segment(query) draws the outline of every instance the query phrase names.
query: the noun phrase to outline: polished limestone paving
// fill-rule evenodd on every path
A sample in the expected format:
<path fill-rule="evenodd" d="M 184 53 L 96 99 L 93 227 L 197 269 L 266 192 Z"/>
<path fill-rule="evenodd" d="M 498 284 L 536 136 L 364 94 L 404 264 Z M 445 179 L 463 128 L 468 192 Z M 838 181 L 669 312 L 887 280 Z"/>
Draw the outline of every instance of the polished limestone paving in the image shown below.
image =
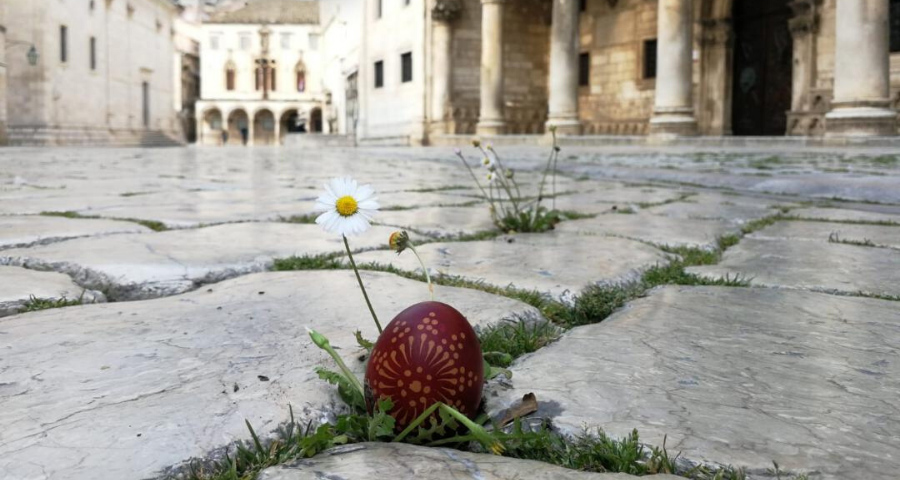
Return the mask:
<path fill-rule="evenodd" d="M 515 362 L 511 380 L 488 385 L 489 408 L 497 411 L 529 391 L 537 393 L 542 415 L 562 431 L 575 432 L 587 424 L 620 437 L 635 427 L 650 444 L 662 444 L 688 461 L 745 467 L 752 478 L 763 478 L 774 461 L 792 473 L 809 473 L 811 478 L 888 478 L 900 468 L 897 367 L 900 362 L 900 156 L 876 149 L 704 149 L 685 147 L 564 147 L 560 162 L 561 175 L 547 180 L 545 205 L 594 217 L 562 222 L 551 234 L 484 236 L 494 226 L 466 168 L 445 148 L 380 148 L 303 150 L 226 148 L 134 149 L 0 149 L 0 442 L 0 469 L 15 478 L 84 479 L 156 478 L 193 457 L 204 457 L 248 436 L 243 420 L 268 433 L 288 418 L 288 404 L 303 421 L 323 421 L 340 409 L 333 390 L 316 378 L 313 368 L 331 363 L 306 340 L 304 325 L 324 331 L 356 370 L 361 370 L 352 330 L 375 333 L 351 271 L 270 272 L 276 258 L 342 254 L 343 242 L 308 223 L 320 186 L 332 176 L 349 175 L 374 186 L 384 207 L 373 230 L 349 240 L 359 262 L 374 262 L 414 273 L 420 268 L 411 256 L 387 251 L 388 234 L 398 227 L 410 230 L 432 272 L 495 286 L 536 290 L 568 301 L 588 284 L 632 281 L 648 268 L 677 258 L 660 247 L 715 248 L 721 235 L 743 237 L 715 264 L 690 269 L 703 276 L 740 275 L 751 280 L 750 288 L 662 286 L 626 306 L 604 323 L 570 329 L 560 341 Z M 534 471 L 550 478 L 583 478 L 517 461 L 501 462 L 438 450 L 408 454 L 428 459 L 402 468 L 383 463 L 385 456 L 404 455 L 375 445 L 269 471 L 262 478 L 303 478 L 308 470 L 398 476 L 438 461 L 468 475 L 475 469 L 486 478 L 513 478 Z M 438 299 L 453 304 L 475 324 L 488 325 L 533 310 L 520 302 L 474 290 L 438 287 Z M 408 304 L 429 298 L 425 285 L 387 273 L 362 274 L 383 323 Z M 498 147 L 528 196 L 537 194 L 547 149 L 534 147 Z M 85 305 L 16 314 L 31 298 L 81 300 Z M 477 166 L 480 156 L 468 148 L 469 163 Z M 343 470 L 342 457 L 359 470 Z"/>

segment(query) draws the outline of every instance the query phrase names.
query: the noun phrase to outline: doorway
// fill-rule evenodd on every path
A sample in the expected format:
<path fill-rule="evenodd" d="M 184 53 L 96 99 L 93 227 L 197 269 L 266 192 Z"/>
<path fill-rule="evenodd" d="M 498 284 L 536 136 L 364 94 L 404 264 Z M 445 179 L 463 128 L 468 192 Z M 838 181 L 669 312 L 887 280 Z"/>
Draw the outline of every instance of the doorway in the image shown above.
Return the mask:
<path fill-rule="evenodd" d="M 734 57 L 732 127 L 734 135 L 755 136 L 781 136 L 787 133 L 787 113 L 791 107 L 792 81 L 792 38 L 788 23 L 791 13 L 787 0 L 734 0 Z"/>

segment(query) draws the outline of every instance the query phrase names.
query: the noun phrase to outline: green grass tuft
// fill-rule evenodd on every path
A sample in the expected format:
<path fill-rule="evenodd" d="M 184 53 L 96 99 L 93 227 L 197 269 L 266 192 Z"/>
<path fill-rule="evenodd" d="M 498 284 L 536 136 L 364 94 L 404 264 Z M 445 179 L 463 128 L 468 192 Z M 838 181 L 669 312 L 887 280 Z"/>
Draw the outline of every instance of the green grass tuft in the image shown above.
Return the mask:
<path fill-rule="evenodd" d="M 526 354 L 534 352 L 559 338 L 561 331 L 559 327 L 535 316 L 523 315 L 507 319 L 499 323 L 482 328 L 475 328 L 480 340 L 482 349 L 486 356 L 490 355 L 492 359 L 492 365 L 507 368 L 514 359 Z"/>
<path fill-rule="evenodd" d="M 21 307 L 19 309 L 19 313 L 33 312 L 50 309 L 62 308 L 72 306 L 83 305 L 83 294 L 79 298 L 70 300 L 64 297 L 58 299 L 40 298 L 34 296 L 30 296 L 28 301 Z"/>
<path fill-rule="evenodd" d="M 132 218 L 126 218 L 110 217 L 109 220 L 125 221 L 142 225 L 154 231 L 159 232 L 165 231 L 170 229 L 163 223 L 158 221 Z M 83 215 L 77 212 L 71 211 L 47 211 L 39 213 L 42 216 L 46 216 L 59 217 L 71 219 L 101 219 L 107 217 L 103 217 L 94 215 Z"/>

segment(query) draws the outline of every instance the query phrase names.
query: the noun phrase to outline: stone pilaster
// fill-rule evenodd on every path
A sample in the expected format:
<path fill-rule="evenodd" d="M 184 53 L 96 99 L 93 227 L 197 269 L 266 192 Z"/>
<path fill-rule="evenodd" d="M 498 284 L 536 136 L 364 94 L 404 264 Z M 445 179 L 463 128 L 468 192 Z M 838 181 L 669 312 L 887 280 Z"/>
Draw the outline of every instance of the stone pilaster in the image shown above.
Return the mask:
<path fill-rule="evenodd" d="M 702 25 L 701 72 L 699 99 L 700 110 L 698 119 L 705 134 L 723 136 L 732 134 L 732 81 L 734 36 L 732 23 L 730 18 L 718 18 L 704 21 Z"/>
<path fill-rule="evenodd" d="M 827 136 L 885 136 L 897 134 L 896 124 L 897 113 L 889 108 L 890 85 L 889 70 L 889 0 L 836 0 L 836 36 L 834 78 L 834 98 L 831 111 L 826 115 Z"/>
<path fill-rule="evenodd" d="M 504 116 L 503 87 L 503 15 L 505 0 L 481 0 L 482 8 L 482 42 L 481 65 L 480 94 L 480 115 L 476 130 L 478 135 L 496 135 L 505 133 L 506 125 Z"/>
<path fill-rule="evenodd" d="M 657 68 L 654 112 L 650 122 L 650 135 L 667 136 L 678 136 L 695 135 L 697 131 L 697 123 L 694 117 L 692 90 L 693 0 L 658 0 L 658 19 Z"/>
<path fill-rule="evenodd" d="M 550 38 L 550 54 L 548 116 L 547 127 L 556 127 L 558 135 L 581 135 L 581 126 L 578 116 L 578 51 L 579 0 L 553 0 L 552 23 Z"/>
<path fill-rule="evenodd" d="M 460 16 L 461 8 L 460 0 L 437 0 L 431 12 L 433 49 L 432 84 L 430 116 L 431 123 L 430 130 L 431 134 L 449 134 L 448 127 L 451 117 L 452 61 L 452 23 Z"/>

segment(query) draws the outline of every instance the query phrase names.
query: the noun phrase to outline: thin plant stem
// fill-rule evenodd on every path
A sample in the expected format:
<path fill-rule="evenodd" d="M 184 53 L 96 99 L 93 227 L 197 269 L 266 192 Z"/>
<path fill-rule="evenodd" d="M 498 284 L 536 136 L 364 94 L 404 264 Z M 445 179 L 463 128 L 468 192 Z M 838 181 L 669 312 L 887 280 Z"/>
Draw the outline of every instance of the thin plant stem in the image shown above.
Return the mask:
<path fill-rule="evenodd" d="M 354 259 L 346 236 L 342 235 L 345 247 L 352 267 L 354 271 L 365 300 L 375 323 L 380 335 L 383 331 L 382 327 L 378 319 L 370 300 L 368 296 Z"/>
<path fill-rule="evenodd" d="M 514 212 L 518 215 L 519 211 L 518 204 L 518 199 L 513 195 L 512 191 L 509 186 L 506 182 L 504 176 L 505 169 L 502 164 L 498 156 L 495 153 L 494 158 L 496 160 L 498 169 L 500 172 L 499 179 L 499 183 L 506 191 L 513 206 Z M 488 152 L 486 151 L 484 147 L 478 146 L 479 149 L 485 157 L 489 156 Z"/>
<path fill-rule="evenodd" d="M 458 153 L 457 155 L 461 160 L 471 175 L 477 186 L 481 191 L 485 199 L 490 200 L 486 192 L 478 180 L 476 174 L 475 176 L 473 169 L 469 165 L 462 154 L 463 153 Z"/>
<path fill-rule="evenodd" d="M 401 442 L 407 436 L 417 428 L 441 406 L 442 402 L 436 402 L 428 408 L 418 417 L 412 422 L 396 437 L 391 442 Z"/>
<path fill-rule="evenodd" d="M 364 395 L 364 390 L 358 379 L 350 370 L 336 351 L 332 347 L 329 340 L 323 335 L 307 328 L 310 336 L 315 344 L 320 348 L 329 354 L 338 366 L 345 376 L 362 395 Z"/>
<path fill-rule="evenodd" d="M 434 287 L 429 273 L 427 268 L 416 250 L 411 244 L 408 248 L 412 251 L 422 267 L 427 281 L 430 293 L 431 301 L 434 301 Z"/>

